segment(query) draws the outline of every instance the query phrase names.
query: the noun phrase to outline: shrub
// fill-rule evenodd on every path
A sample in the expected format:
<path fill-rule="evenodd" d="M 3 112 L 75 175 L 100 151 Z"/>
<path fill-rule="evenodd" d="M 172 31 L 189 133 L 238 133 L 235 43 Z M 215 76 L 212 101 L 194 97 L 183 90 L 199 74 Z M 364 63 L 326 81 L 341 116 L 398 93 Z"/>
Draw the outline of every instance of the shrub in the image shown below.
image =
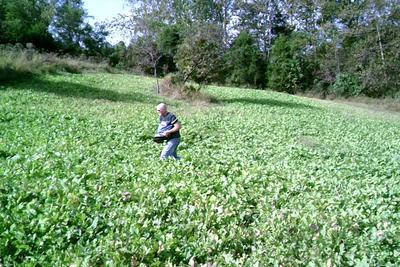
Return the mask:
<path fill-rule="evenodd" d="M 160 85 L 160 92 L 162 95 L 176 99 L 199 100 L 209 102 L 211 101 L 211 97 L 201 92 L 200 93 L 201 85 L 191 82 L 183 82 L 183 78 L 178 74 L 169 74 L 161 80 Z"/>
<path fill-rule="evenodd" d="M 329 93 L 338 96 L 350 97 L 351 96 L 357 96 L 361 94 L 362 92 L 362 88 L 361 83 L 358 77 L 355 76 L 350 74 L 339 74 L 336 78 L 336 80 L 334 84 L 329 88 Z"/>
<path fill-rule="evenodd" d="M 271 55 L 268 67 L 268 87 L 273 90 L 291 93 L 295 93 L 304 89 L 306 79 L 309 75 L 309 68 L 306 63 L 304 55 L 307 44 L 306 36 L 299 34 L 292 34 L 288 36 L 284 35 L 280 36 L 275 42 L 274 46 L 272 48 Z"/>
<path fill-rule="evenodd" d="M 264 74 L 265 70 L 265 65 L 262 59 L 262 55 L 258 49 L 252 36 L 246 32 L 242 32 L 235 40 L 227 53 L 225 57 L 226 61 L 227 75 L 227 80 L 230 84 L 239 85 L 249 86 L 253 86 L 261 88 L 265 86 L 265 78 Z"/>

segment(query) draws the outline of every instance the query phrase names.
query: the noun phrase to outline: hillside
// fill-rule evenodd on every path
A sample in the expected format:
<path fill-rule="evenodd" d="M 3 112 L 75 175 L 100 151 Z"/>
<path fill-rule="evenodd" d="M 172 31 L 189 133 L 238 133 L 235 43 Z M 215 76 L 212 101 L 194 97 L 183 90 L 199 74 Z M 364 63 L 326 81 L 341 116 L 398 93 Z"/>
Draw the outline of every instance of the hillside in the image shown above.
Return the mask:
<path fill-rule="evenodd" d="M 0 266 L 26 265 L 109 266 L 163 266 L 205 264 L 216 266 L 292 266 L 301 265 L 344 266 L 395 266 L 400 256 L 399 234 L 400 179 L 400 116 L 381 113 L 372 115 L 362 109 L 266 91 L 216 87 L 207 88 L 216 101 L 212 103 L 188 103 L 157 96 L 154 91 L 154 80 L 137 76 L 102 74 L 70 75 L 44 75 L 29 81 L 0 86 Z M 181 145 L 179 151 L 182 161 L 159 161 L 162 146 L 151 141 L 158 122 L 155 105 L 164 100 L 183 124 Z"/>

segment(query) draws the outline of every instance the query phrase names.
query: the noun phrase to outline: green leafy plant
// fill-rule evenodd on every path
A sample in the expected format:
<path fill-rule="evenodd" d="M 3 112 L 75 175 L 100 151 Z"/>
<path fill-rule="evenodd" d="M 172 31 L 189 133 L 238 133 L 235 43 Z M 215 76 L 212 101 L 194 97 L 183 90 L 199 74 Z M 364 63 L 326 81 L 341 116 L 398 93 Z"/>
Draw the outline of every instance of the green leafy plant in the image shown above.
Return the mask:
<path fill-rule="evenodd" d="M 334 84 L 329 88 L 329 93 L 334 94 L 338 96 L 342 96 L 346 97 L 355 96 L 361 95 L 361 94 L 363 90 L 361 83 L 357 77 L 353 75 L 345 74 L 339 74 L 336 78 L 336 80 Z"/>
<path fill-rule="evenodd" d="M 92 74 L 69 74 L 65 75 L 44 75 L 39 78 L 0 87 L 0 264 L 4 266 L 26 265 L 83 266 L 115 265 L 120 266 L 154 266 L 205 265 L 230 266 L 309 265 L 348 266 L 352 265 L 395 266 L 398 262 L 400 149 L 398 119 L 369 117 L 362 113 L 346 113 L 345 107 L 274 92 L 208 86 L 207 92 L 219 100 L 217 105 L 203 107 L 157 95 L 152 89 L 154 79 L 130 75 Z M 151 137 L 158 123 L 155 105 L 165 101 L 183 124 L 180 149 L 181 161 L 159 161 L 162 147 L 152 141 Z"/>

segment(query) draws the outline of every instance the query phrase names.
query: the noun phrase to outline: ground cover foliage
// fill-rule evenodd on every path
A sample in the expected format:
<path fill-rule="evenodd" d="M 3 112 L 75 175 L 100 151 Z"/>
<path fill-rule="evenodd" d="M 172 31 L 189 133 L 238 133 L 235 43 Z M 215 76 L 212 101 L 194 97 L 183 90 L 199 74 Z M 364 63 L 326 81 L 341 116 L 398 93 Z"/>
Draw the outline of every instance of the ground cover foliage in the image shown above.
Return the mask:
<path fill-rule="evenodd" d="M 394 266 L 399 261 L 400 141 L 400 120 L 340 111 L 319 101 L 265 91 L 212 87 L 207 90 L 218 102 L 204 106 L 195 106 L 181 101 L 164 99 L 154 94 L 154 80 L 136 76 L 102 74 L 47 75 L 0 87 L 0 266 L 25 265 L 114 266 L 163 266 L 205 264 L 224 266 L 249 266 L 264 265 L 287 266 L 303 265 L 316 266 Z M 182 122 L 181 161 L 162 161 L 158 159 L 161 146 L 152 142 L 151 137 L 157 125 L 155 106 L 160 101 L 166 101 Z"/>

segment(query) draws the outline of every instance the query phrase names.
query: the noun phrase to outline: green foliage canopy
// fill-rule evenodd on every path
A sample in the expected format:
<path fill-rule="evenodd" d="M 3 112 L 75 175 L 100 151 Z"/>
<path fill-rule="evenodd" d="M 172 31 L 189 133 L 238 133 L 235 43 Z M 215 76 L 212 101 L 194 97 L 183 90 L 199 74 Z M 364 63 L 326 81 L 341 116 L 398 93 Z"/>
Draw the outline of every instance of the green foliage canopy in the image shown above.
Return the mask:
<path fill-rule="evenodd" d="M 232 84 L 237 85 L 250 86 L 262 88 L 264 87 L 265 79 L 265 68 L 261 52 L 258 49 L 252 36 L 246 32 L 241 32 L 233 42 L 232 47 L 227 52 L 225 56 L 225 66 L 227 74 L 227 81 Z"/>
<path fill-rule="evenodd" d="M 293 33 L 290 35 L 281 35 L 276 41 L 272 49 L 270 60 L 268 67 L 268 87 L 274 90 L 290 93 L 295 93 L 301 90 L 304 83 L 302 82 L 305 75 L 307 75 L 307 69 L 305 59 L 305 49 L 307 42 L 307 40 L 303 34 Z"/>
<path fill-rule="evenodd" d="M 6 1 L 2 0 L 0 3 L 0 20 L 1 24 L 0 29 L 0 39 L 1 43 L 20 43 L 24 45 L 27 43 L 32 43 L 39 48 L 54 49 L 54 41 L 48 30 L 50 24 L 53 18 L 55 11 L 54 7 L 50 1 L 42 0 L 20 0 Z"/>
<path fill-rule="evenodd" d="M 178 70 L 182 76 L 183 82 L 193 81 L 201 84 L 211 81 L 217 77 L 221 68 L 222 58 L 222 36 L 218 28 L 211 24 L 202 26 L 194 33 L 188 32 L 182 44 L 179 47 L 175 59 Z"/>

